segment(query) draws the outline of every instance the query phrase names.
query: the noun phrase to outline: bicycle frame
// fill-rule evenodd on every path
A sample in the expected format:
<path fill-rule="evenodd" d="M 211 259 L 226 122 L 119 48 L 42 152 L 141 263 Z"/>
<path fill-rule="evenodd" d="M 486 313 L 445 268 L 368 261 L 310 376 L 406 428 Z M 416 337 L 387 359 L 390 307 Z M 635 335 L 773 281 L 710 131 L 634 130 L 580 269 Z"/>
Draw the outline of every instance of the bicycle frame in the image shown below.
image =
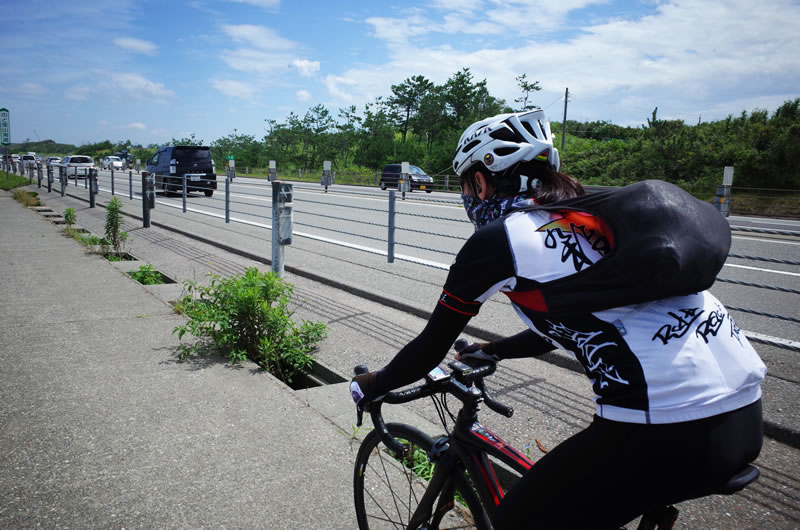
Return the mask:
<path fill-rule="evenodd" d="M 425 384 L 406 390 L 388 393 L 368 408 L 377 434 L 389 450 L 400 456 L 408 456 L 411 447 L 401 443 L 391 435 L 381 414 L 381 403 L 402 404 L 428 396 L 434 397 L 443 423 L 445 419 L 441 406 L 448 411 L 446 402 L 435 397 L 440 394 L 455 396 L 462 404 L 450 433 L 436 440 L 428 451 L 432 462 L 436 464 L 433 474 L 409 521 L 409 528 L 417 528 L 429 521 L 430 526 L 437 529 L 445 514 L 454 506 L 456 489 L 461 492 L 478 529 L 491 528 L 494 521 L 496 509 L 502 501 L 505 493 L 513 484 L 503 484 L 490 457 L 495 459 L 514 472 L 523 475 L 535 464 L 477 420 L 481 404 L 500 414 L 511 418 L 513 409 L 493 399 L 483 384 L 483 377 L 490 375 L 496 370 L 494 364 L 485 364 L 473 368 L 456 360 L 447 364 L 454 371 L 442 378 L 441 371 L 426 380 Z M 638 529 L 672 528 L 679 510 L 672 506 L 665 506 L 643 514 Z M 758 468 L 747 465 L 713 493 L 728 495 L 739 491 L 759 478 Z M 400 427 L 411 428 L 402 424 L 391 424 L 393 429 Z M 361 425 L 361 409 L 358 409 L 358 425 Z"/>
<path fill-rule="evenodd" d="M 443 497 L 452 502 L 453 474 L 464 470 L 471 479 L 471 483 L 477 493 L 485 514 L 472 513 L 474 517 L 484 519 L 483 524 L 487 526 L 493 521 L 495 509 L 503 499 L 505 492 L 489 456 L 493 457 L 521 475 L 535 465 L 532 461 L 478 421 L 477 415 L 482 399 L 477 398 L 464 404 L 459 412 L 451 434 L 436 441 L 435 447 L 440 449 L 434 473 L 411 521 L 410 528 L 427 520 L 430 515 L 434 514 L 433 503 L 441 491 L 449 494 Z"/>

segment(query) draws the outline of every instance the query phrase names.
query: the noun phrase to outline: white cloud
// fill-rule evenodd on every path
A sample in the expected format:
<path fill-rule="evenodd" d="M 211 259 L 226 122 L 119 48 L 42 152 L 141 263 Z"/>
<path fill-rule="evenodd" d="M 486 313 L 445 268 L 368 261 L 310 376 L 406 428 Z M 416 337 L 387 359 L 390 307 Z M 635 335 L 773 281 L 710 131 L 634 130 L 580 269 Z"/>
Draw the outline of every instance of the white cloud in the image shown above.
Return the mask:
<path fill-rule="evenodd" d="M 67 99 L 75 101 L 83 101 L 87 99 L 91 91 L 91 87 L 84 85 L 75 85 L 67 89 L 64 96 Z"/>
<path fill-rule="evenodd" d="M 48 93 L 48 89 L 39 83 L 33 82 L 24 82 L 21 86 L 21 92 L 26 96 L 42 96 Z"/>
<path fill-rule="evenodd" d="M 271 53 L 252 49 L 242 48 L 235 50 L 224 50 L 220 56 L 220 59 L 233 69 L 245 72 L 260 74 L 274 73 L 280 71 L 286 71 L 290 64 L 290 59 L 288 55 Z"/>
<path fill-rule="evenodd" d="M 375 29 L 374 36 L 385 43 L 388 60 L 382 64 L 358 66 L 327 76 L 324 81 L 331 97 L 340 103 L 371 101 L 377 95 L 389 95 L 390 86 L 418 73 L 439 84 L 463 67 L 470 68 L 476 82 L 485 78 L 491 94 L 511 104 L 521 94 L 514 77 L 526 72 L 530 81 L 539 81 L 544 90 L 533 94 L 535 105 L 551 106 L 547 114 L 559 118 L 565 87 L 570 87 L 570 114 L 577 119 L 612 119 L 617 123 L 642 124 L 657 105 L 661 116 L 672 115 L 695 121 L 701 112 L 703 119 L 716 119 L 751 108 L 759 101 L 781 102 L 796 96 L 800 80 L 795 50 L 800 49 L 800 11 L 795 0 L 764 0 L 755 10 L 747 1 L 707 2 L 700 0 L 664 0 L 625 7 L 624 16 L 598 18 L 600 11 L 592 12 L 592 23 L 580 25 L 581 8 L 607 2 L 591 0 L 572 0 L 544 5 L 533 0 L 437 0 L 424 14 L 408 9 L 398 17 L 370 17 L 364 21 Z"/>
<path fill-rule="evenodd" d="M 174 92 L 165 88 L 162 83 L 152 81 L 139 74 L 133 73 L 123 73 L 114 75 L 111 82 L 113 86 L 135 98 L 150 100 L 160 103 L 164 103 L 174 96 Z"/>
<path fill-rule="evenodd" d="M 313 73 L 319 71 L 320 67 L 319 61 L 312 61 L 301 59 L 296 59 L 292 61 L 292 65 L 297 69 L 300 74 L 305 77 L 309 77 L 313 75 Z"/>
<path fill-rule="evenodd" d="M 298 44 L 281 36 L 274 30 L 265 26 L 244 24 L 242 25 L 223 25 L 221 29 L 237 43 L 244 43 L 250 46 L 264 50 L 289 50 L 297 48 Z"/>
<path fill-rule="evenodd" d="M 210 81 L 214 88 L 225 95 L 232 97 L 236 97 L 245 100 L 252 100 L 257 95 L 258 91 L 256 87 L 252 84 L 234 80 L 226 80 L 214 79 Z"/>
<path fill-rule="evenodd" d="M 342 89 L 342 86 L 346 86 L 350 87 L 355 86 L 360 82 L 355 78 L 341 76 L 327 75 L 323 82 L 331 95 L 335 98 L 343 102 L 349 103 L 354 100 L 353 94 Z"/>
<path fill-rule="evenodd" d="M 174 96 L 174 92 L 164 87 L 162 83 L 155 82 L 135 73 L 114 73 L 108 72 L 103 79 L 94 84 L 88 85 L 75 85 L 67 89 L 64 96 L 67 100 L 82 101 L 91 98 L 105 98 L 114 100 L 120 97 L 140 99 L 164 104 Z"/>
<path fill-rule="evenodd" d="M 123 49 L 146 55 L 153 56 L 158 55 L 158 47 L 153 43 L 149 41 L 127 37 L 115 38 L 112 42 L 117 46 Z"/>
<path fill-rule="evenodd" d="M 300 90 L 296 92 L 296 96 L 299 101 L 304 102 L 311 101 L 312 97 L 311 93 L 306 90 Z"/>
<path fill-rule="evenodd" d="M 139 129 L 143 130 L 147 128 L 146 127 L 143 123 L 137 122 L 133 122 L 129 124 L 128 123 L 127 128 L 134 129 Z"/>
<path fill-rule="evenodd" d="M 268 9 L 273 9 L 278 7 L 280 3 L 280 0 L 229 0 L 236 3 L 243 3 L 253 5 L 253 6 Z"/>

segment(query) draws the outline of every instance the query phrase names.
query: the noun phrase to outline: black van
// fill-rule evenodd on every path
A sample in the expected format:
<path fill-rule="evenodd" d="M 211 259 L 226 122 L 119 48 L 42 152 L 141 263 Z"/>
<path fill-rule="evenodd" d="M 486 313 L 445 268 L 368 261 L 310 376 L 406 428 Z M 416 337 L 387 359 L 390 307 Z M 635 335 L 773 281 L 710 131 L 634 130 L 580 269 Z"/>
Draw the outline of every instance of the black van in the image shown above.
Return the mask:
<path fill-rule="evenodd" d="M 155 188 L 164 192 L 182 192 L 184 174 L 186 178 L 187 192 L 202 190 L 207 197 L 211 197 L 217 188 L 217 176 L 215 170 L 215 165 L 209 147 L 205 146 L 193 146 L 180 145 L 176 146 L 167 146 L 159 148 L 147 164 L 146 170 L 155 175 Z"/>

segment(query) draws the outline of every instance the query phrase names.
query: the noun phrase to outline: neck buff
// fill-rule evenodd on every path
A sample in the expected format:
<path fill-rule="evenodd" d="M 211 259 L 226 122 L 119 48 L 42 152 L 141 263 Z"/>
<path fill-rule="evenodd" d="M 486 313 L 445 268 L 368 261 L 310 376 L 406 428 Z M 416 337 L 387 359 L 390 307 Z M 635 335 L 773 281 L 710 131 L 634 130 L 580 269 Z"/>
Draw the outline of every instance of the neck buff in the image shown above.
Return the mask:
<path fill-rule="evenodd" d="M 522 196 L 518 196 L 499 198 L 494 196 L 486 200 L 482 200 L 471 195 L 462 194 L 461 197 L 468 217 L 477 230 L 492 221 L 501 217 L 510 211 L 512 207 L 530 205 L 536 204 L 533 199 L 528 199 Z"/>

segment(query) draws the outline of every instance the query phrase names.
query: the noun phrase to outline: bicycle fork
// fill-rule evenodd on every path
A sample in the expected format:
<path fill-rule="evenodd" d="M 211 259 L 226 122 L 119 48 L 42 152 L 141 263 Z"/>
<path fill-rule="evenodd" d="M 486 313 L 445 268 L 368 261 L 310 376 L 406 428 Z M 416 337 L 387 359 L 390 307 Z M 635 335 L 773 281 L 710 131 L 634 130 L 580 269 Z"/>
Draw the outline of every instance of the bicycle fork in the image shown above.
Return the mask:
<path fill-rule="evenodd" d="M 438 528 L 445 515 L 455 506 L 455 483 L 454 479 L 455 473 L 464 472 L 458 468 L 458 458 L 449 451 L 449 438 L 443 437 L 435 441 L 431 454 L 432 460 L 436 465 L 433 475 L 414 513 L 409 522 L 409 528 L 425 529 L 430 528 Z M 435 511 L 433 505 L 438 496 Z"/>

